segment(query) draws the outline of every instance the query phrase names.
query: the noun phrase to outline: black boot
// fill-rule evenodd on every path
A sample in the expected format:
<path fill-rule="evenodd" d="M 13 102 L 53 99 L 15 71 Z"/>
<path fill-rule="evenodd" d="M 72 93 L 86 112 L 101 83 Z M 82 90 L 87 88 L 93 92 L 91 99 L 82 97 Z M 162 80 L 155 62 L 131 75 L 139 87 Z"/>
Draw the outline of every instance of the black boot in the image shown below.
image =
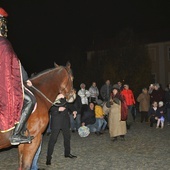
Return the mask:
<path fill-rule="evenodd" d="M 52 157 L 50 156 L 49 158 L 47 155 L 46 165 L 51 165 L 51 161 Z"/>
<path fill-rule="evenodd" d="M 23 144 L 24 143 L 31 143 L 31 142 L 34 137 L 32 136 L 26 136 L 22 135 L 22 131 L 24 126 L 30 115 L 31 114 L 34 107 L 32 104 L 32 103 L 29 99 L 28 100 L 29 96 L 26 96 L 26 101 L 28 101 L 24 106 L 23 111 L 22 109 L 22 113 L 19 124 L 17 124 L 14 130 L 14 132 L 10 139 L 11 145 L 17 145 L 21 143 Z"/>

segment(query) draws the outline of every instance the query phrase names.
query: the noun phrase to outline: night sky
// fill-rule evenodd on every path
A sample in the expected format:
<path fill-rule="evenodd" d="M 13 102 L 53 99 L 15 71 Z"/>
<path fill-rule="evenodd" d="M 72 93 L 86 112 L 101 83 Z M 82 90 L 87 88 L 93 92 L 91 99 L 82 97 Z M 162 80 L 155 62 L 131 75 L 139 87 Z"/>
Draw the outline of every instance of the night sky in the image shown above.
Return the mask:
<path fill-rule="evenodd" d="M 66 57 L 69 61 L 69 52 L 73 47 L 78 48 L 85 52 L 91 45 L 94 39 L 98 38 L 110 38 L 116 35 L 120 31 L 128 27 L 132 28 L 135 33 L 142 34 L 150 32 L 157 31 L 161 34 L 165 30 L 170 30 L 170 0 L 121 0 L 115 1 L 83 0 L 62 1 L 50 0 L 16 0 L 14 1 L 0 0 L 0 6 L 4 8 L 9 14 L 8 21 L 8 38 L 11 42 L 15 51 L 29 74 L 53 67 L 53 63 L 64 65 L 66 62 Z"/>

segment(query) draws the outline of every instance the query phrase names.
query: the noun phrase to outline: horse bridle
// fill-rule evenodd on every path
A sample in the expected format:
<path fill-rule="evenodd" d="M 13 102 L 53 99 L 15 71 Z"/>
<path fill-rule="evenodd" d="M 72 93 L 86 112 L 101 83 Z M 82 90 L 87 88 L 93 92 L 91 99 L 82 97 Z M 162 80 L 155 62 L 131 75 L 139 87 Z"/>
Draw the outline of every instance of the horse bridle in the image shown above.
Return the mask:
<path fill-rule="evenodd" d="M 34 86 L 32 84 L 31 88 L 32 88 L 42 95 L 47 101 L 53 105 L 57 106 L 61 106 L 62 105 L 58 105 L 50 100 L 50 99 L 45 96 L 47 95 L 45 95 L 38 89 Z M 63 68 L 67 71 L 68 75 L 68 80 L 66 86 L 61 90 L 60 91 L 60 92 L 66 89 L 67 85 L 68 87 L 69 80 L 72 81 L 70 75 L 70 74 L 66 68 L 65 67 L 61 67 Z M 71 87 L 71 91 L 73 91 L 73 87 Z M 66 93 L 66 95 L 70 95 L 70 93 Z M 71 98 L 73 95 L 70 97 Z"/>
<path fill-rule="evenodd" d="M 69 81 L 72 81 L 71 78 L 70 74 L 71 76 L 70 72 L 65 68 L 67 67 L 61 67 L 63 68 L 67 71 L 68 75 L 68 80 L 66 85 L 62 90 L 61 88 L 60 93 L 66 89 L 69 83 Z M 69 96 L 70 94 L 71 93 L 66 93 L 65 96 Z M 73 91 L 73 87 L 72 85 L 70 92 Z"/>

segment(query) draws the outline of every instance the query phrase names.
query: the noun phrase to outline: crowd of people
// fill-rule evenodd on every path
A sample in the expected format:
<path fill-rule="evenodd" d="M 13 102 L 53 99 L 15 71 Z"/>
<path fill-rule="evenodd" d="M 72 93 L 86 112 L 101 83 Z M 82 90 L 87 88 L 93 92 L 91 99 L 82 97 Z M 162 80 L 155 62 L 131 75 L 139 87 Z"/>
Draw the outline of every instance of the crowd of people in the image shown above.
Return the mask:
<path fill-rule="evenodd" d="M 141 123 L 146 122 L 150 122 L 150 127 L 153 127 L 154 122 L 157 124 L 156 128 L 162 127 L 163 129 L 165 120 L 166 120 L 168 125 L 170 125 L 170 115 L 169 117 L 170 109 L 170 93 L 169 86 L 163 91 L 158 83 L 152 84 L 147 88 L 147 87 L 142 88 L 141 92 L 135 100 L 135 98 L 132 90 L 130 89 L 128 84 L 122 85 L 121 81 L 111 86 L 110 80 L 106 80 L 105 84 L 99 89 L 97 86 L 96 82 L 92 82 L 92 85 L 87 90 L 85 83 L 80 83 L 80 89 L 75 91 L 77 96 L 75 101 L 69 105 L 74 105 L 77 114 L 75 118 L 71 111 L 69 111 L 70 119 L 70 129 L 73 133 L 78 131 L 81 126 L 87 126 L 92 133 L 96 133 L 97 137 L 104 133 L 104 131 L 108 128 L 110 136 L 113 141 L 116 141 L 119 135 L 123 140 L 128 129 L 130 129 L 133 124 L 136 116 L 134 110 L 136 107 L 142 117 L 140 119 Z M 121 118 L 123 115 L 127 117 L 124 120 Z"/>
<path fill-rule="evenodd" d="M 145 122 L 150 123 L 150 127 L 153 127 L 154 123 L 156 124 L 156 128 L 163 128 L 165 124 L 164 125 L 165 120 L 169 126 L 170 124 L 170 86 L 169 84 L 165 90 L 163 90 L 158 82 L 147 87 L 143 87 L 140 94 L 135 98 L 132 90 L 130 89 L 128 84 L 122 84 L 120 81 L 111 86 L 110 80 L 106 80 L 106 82 L 102 85 L 100 89 L 97 86 L 96 82 L 92 82 L 92 85 L 87 90 L 85 83 L 80 83 L 80 89 L 76 92 L 79 99 L 79 107 L 77 107 L 77 111 L 79 112 L 78 117 L 72 120 L 72 114 L 70 114 L 70 118 L 71 128 L 72 132 L 76 132 L 82 126 L 86 126 L 91 130 L 89 131 L 95 133 L 99 136 L 104 133 L 105 129 L 109 129 L 110 136 L 113 141 L 117 140 L 117 137 L 121 136 L 123 139 L 127 131 L 128 128 L 129 130 L 135 121 L 137 111 L 139 112 L 141 117 L 140 120 L 141 123 Z M 121 118 L 124 116 L 126 119 Z"/>
<path fill-rule="evenodd" d="M 62 131 L 64 140 L 64 156 L 67 158 L 77 158 L 77 156 L 71 154 L 71 148 L 70 144 L 71 136 L 70 132 L 74 133 L 78 132 L 79 128 L 85 126 L 89 129 L 90 133 L 94 133 L 98 136 L 100 136 L 108 129 L 111 140 L 114 142 L 118 140 L 124 141 L 127 130 L 131 128 L 135 120 L 136 114 L 134 110 L 137 105 L 140 115 L 141 115 L 140 122 L 149 122 L 151 129 L 156 123 L 156 129 L 160 128 L 163 129 L 166 121 L 168 126 L 170 123 L 170 83 L 164 91 L 158 83 L 152 84 L 148 87 L 143 87 L 140 94 L 135 98 L 132 90 L 130 89 L 128 84 L 122 84 L 120 81 L 112 85 L 111 84 L 110 80 L 106 80 L 106 81 L 99 90 L 95 81 L 91 85 L 87 90 L 85 83 L 80 83 L 80 90 L 73 89 L 76 94 L 76 98 L 74 102 L 68 103 L 63 95 L 59 94 L 50 109 L 49 112 L 50 119 L 47 133 L 50 134 L 47 152 L 47 157 L 46 164 L 50 166 L 53 152 L 60 130 Z M 22 135 L 23 126 L 27 121 L 34 107 L 36 100 L 32 93 L 25 86 L 31 87 L 32 85 L 24 68 L 21 64 L 10 43 L 6 38 L 7 36 L 7 21 L 6 19 L 8 15 L 4 9 L 0 8 L 0 31 L 1 61 L 8 63 L 13 63 L 14 67 L 11 65 L 9 70 L 19 78 L 13 83 L 7 76 L 4 82 L 0 84 L 5 87 L 6 84 L 11 87 L 18 89 L 18 95 L 22 96 L 24 92 L 24 100 L 25 104 L 22 109 L 22 113 L 20 119 L 15 127 L 14 132 L 10 140 L 12 145 L 17 145 L 21 143 L 31 143 L 34 137 L 32 136 L 26 136 Z M 31 169 L 37 169 L 37 162 L 41 147 L 41 143 L 35 155 Z M 6 75 L 5 71 L 10 73 L 4 64 L 1 70 L 2 76 Z M 15 101 L 15 98 L 11 98 L 10 94 L 7 93 L 9 100 Z M 21 88 L 25 83 L 24 91 Z"/>

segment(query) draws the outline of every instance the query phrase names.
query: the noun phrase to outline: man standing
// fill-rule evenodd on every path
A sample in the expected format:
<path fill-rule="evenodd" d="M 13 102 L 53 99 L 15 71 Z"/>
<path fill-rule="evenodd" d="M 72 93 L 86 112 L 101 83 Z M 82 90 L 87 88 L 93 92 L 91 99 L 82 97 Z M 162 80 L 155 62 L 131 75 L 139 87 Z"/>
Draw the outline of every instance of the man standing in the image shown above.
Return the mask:
<path fill-rule="evenodd" d="M 102 86 L 100 90 L 100 94 L 104 102 L 105 101 L 109 101 L 110 100 L 110 96 L 112 87 L 110 83 L 110 80 L 107 80 L 103 86 Z"/>
<path fill-rule="evenodd" d="M 62 95 L 64 94 L 59 94 L 57 97 L 55 102 L 50 109 L 51 119 L 51 125 L 50 123 L 51 129 L 51 135 L 48 144 L 47 156 L 46 165 L 51 165 L 52 154 L 53 154 L 55 144 L 57 140 L 57 139 L 61 129 L 63 134 L 64 140 L 64 156 L 67 158 L 76 158 L 76 156 L 72 155 L 70 152 L 70 141 L 71 137 L 70 132 L 70 124 L 69 109 L 72 110 L 72 114 L 73 114 L 75 118 L 77 113 L 78 112 L 74 111 L 74 108 L 67 108 L 72 105 L 70 105 L 66 102 L 66 98 Z"/>

